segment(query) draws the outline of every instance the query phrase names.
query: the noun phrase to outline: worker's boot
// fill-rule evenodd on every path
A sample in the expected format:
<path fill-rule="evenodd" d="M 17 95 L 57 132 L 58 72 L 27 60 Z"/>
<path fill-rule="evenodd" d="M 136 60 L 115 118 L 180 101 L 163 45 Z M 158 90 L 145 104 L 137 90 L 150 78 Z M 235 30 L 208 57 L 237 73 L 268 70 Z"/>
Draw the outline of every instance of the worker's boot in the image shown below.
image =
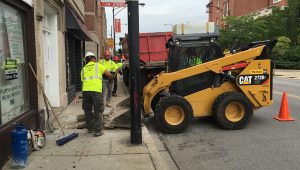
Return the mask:
<path fill-rule="evenodd" d="M 102 136 L 104 133 L 102 130 L 98 132 L 94 132 L 94 134 L 93 134 L 95 137 Z"/>
<path fill-rule="evenodd" d="M 118 95 L 114 93 L 113 92 L 112 96 L 117 97 Z"/>
<path fill-rule="evenodd" d="M 107 107 L 112 107 L 112 104 L 111 106 L 110 101 L 107 101 L 106 104 Z"/>

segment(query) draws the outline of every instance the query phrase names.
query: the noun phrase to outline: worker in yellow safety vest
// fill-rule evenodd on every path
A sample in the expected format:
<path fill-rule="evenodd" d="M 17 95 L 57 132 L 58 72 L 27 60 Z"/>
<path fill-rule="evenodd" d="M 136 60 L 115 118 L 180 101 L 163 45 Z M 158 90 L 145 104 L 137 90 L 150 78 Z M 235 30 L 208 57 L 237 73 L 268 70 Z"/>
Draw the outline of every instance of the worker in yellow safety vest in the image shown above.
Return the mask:
<path fill-rule="evenodd" d="M 110 72 L 102 65 L 96 62 L 96 55 L 90 52 L 86 52 L 85 59 L 87 64 L 83 67 L 81 71 L 82 91 L 83 98 L 82 107 L 85 113 L 86 124 L 88 131 L 88 133 L 94 133 L 94 136 L 99 136 L 103 135 L 102 127 L 103 125 L 102 119 L 102 115 L 104 110 L 104 105 L 102 95 L 102 75 L 104 75 L 109 78 L 113 78 Z M 93 109 L 94 107 L 94 113 L 93 111 L 92 113 Z"/>
<path fill-rule="evenodd" d="M 118 56 L 114 56 L 113 60 L 118 66 L 119 73 L 118 71 L 118 73 L 121 74 L 122 74 L 122 70 L 121 72 L 123 65 L 123 64 Z M 116 97 L 117 96 L 116 91 L 117 93 L 117 85 L 118 87 L 117 82 L 117 74 L 116 75 L 114 78 L 114 84 L 112 93 L 113 94 L 111 95 Z"/>
<path fill-rule="evenodd" d="M 103 94 L 104 105 L 108 107 L 112 107 L 110 103 L 111 103 L 111 99 L 112 93 L 113 84 L 114 82 L 104 75 L 103 78 L 103 82 L 102 80 L 103 86 Z M 99 63 L 103 65 L 107 70 L 109 70 L 112 75 L 115 76 L 118 70 L 118 65 L 114 62 L 111 59 L 111 52 L 108 50 L 106 50 L 104 54 L 104 57 Z"/>

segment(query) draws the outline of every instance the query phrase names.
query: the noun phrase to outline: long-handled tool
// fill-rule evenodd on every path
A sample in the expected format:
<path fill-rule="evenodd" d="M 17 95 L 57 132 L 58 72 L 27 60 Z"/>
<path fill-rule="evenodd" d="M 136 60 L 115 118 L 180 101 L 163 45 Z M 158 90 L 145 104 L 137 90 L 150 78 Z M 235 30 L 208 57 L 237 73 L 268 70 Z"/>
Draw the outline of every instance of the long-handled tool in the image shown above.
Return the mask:
<path fill-rule="evenodd" d="M 52 134 L 54 131 L 54 129 L 52 125 L 49 120 L 50 116 L 50 114 L 48 106 L 46 99 L 46 98 L 43 93 L 43 99 L 45 106 L 47 117 L 46 124 Z"/>
<path fill-rule="evenodd" d="M 53 110 L 53 108 L 44 90 L 43 86 L 39 81 L 35 72 L 31 64 L 29 63 L 30 68 L 40 88 L 43 94 L 43 96 L 47 103 L 45 104 L 48 104 L 58 124 L 60 129 L 62 132 L 64 136 L 60 139 L 59 139 L 56 141 L 57 145 L 61 146 L 77 137 L 78 137 L 78 133 L 73 133 L 67 136 L 66 136 L 64 131 L 59 120 L 58 119 L 56 114 Z"/>

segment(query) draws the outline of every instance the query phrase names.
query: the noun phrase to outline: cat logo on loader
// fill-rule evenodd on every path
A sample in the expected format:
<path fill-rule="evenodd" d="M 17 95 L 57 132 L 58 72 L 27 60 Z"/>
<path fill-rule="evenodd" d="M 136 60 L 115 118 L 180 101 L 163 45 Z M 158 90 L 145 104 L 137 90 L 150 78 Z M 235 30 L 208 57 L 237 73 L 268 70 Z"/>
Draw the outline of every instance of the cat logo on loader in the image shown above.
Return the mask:
<path fill-rule="evenodd" d="M 252 84 L 252 77 L 254 76 L 240 76 L 239 79 L 239 84 L 242 85 L 247 85 Z"/>

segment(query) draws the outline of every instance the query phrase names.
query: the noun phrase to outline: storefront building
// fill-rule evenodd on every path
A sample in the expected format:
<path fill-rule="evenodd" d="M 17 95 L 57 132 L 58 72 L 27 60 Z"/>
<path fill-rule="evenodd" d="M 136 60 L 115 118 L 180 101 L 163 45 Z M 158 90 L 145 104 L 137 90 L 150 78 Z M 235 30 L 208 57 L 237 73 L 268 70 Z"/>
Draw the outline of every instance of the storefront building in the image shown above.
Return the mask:
<path fill-rule="evenodd" d="M 77 91 L 81 91 L 80 71 L 84 63 L 83 58 L 87 48 L 86 43 L 93 44 L 93 49 L 96 53 L 100 54 L 103 49 L 106 35 L 106 22 L 105 9 L 98 7 L 93 12 L 93 20 L 87 22 L 94 27 L 89 31 L 86 25 L 85 14 L 85 5 L 86 1 L 76 0 L 0 0 L 0 170 L 10 158 L 11 152 L 11 132 L 14 128 L 14 123 L 22 123 L 29 129 L 34 129 L 41 128 L 40 124 L 45 123 L 45 115 L 42 114 L 45 107 L 42 93 L 37 86 L 37 82 L 30 69 L 29 64 L 31 64 L 37 74 L 38 79 L 44 86 L 45 92 L 53 107 L 66 107 L 75 97 Z M 96 0 L 89 0 L 89 2 L 93 2 L 93 8 L 95 8 Z M 53 118 L 50 114 L 50 123 Z"/>
<path fill-rule="evenodd" d="M 83 59 L 85 52 L 85 45 L 86 41 L 93 41 L 91 37 L 85 24 L 84 16 L 84 3 L 80 4 L 77 4 L 77 6 L 82 6 L 83 8 L 81 10 L 77 10 L 72 3 L 72 1 L 65 1 L 66 27 L 65 41 L 66 57 L 66 79 L 68 98 L 69 104 L 75 97 L 77 92 L 82 90 L 82 84 L 80 74 L 83 64 L 84 64 Z"/>
<path fill-rule="evenodd" d="M 11 132 L 14 127 L 13 123 L 22 123 L 27 127 L 33 129 L 38 128 L 38 109 L 36 79 L 35 81 L 32 73 L 29 68 L 29 62 L 36 69 L 35 41 L 34 26 L 34 11 L 32 5 L 32 0 L 0 0 L 0 112 L 0 168 L 10 159 L 11 149 Z"/>

